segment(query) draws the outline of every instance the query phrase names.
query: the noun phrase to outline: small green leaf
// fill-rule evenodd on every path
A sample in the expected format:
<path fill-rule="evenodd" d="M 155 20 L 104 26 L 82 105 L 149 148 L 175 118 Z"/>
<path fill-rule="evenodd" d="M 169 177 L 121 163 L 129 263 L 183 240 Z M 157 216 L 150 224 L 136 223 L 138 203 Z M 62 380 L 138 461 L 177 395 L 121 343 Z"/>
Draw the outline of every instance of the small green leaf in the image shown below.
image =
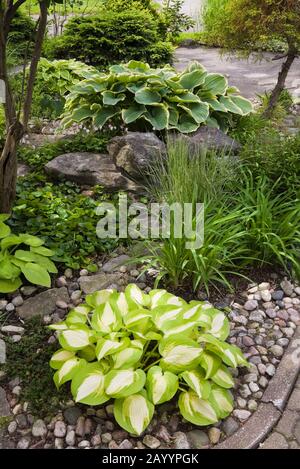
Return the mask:
<path fill-rule="evenodd" d="M 39 285 L 50 288 L 51 284 L 51 279 L 46 269 L 45 269 L 39 265 L 29 262 L 22 266 L 21 267 L 22 272 L 27 280 L 32 283 L 38 285 Z"/>

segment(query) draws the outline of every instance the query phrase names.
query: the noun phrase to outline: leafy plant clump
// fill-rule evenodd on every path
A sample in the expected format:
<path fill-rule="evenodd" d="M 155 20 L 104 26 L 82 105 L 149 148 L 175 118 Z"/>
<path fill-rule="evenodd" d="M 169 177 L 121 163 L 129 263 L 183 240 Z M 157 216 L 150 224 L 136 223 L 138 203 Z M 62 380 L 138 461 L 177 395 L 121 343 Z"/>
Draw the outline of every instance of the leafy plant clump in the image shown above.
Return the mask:
<path fill-rule="evenodd" d="M 206 124 L 210 126 L 227 130 L 234 116 L 243 116 L 249 114 L 252 110 L 252 104 L 246 99 L 238 95 L 238 89 L 228 86 L 227 80 L 222 74 L 208 73 L 202 65 L 196 62 L 192 64 L 182 73 L 177 73 L 170 65 L 160 69 L 151 69 L 148 64 L 131 60 L 128 64 L 111 66 L 107 74 L 100 73 L 75 85 L 66 99 L 65 112 L 63 121 L 66 126 L 74 122 L 80 122 L 100 128 L 117 118 L 129 128 L 138 124 L 146 124 L 148 128 L 160 131 L 173 129 L 183 133 L 188 133 L 196 131 L 200 125 Z"/>
<path fill-rule="evenodd" d="M 210 425 L 227 416 L 233 410 L 233 398 L 229 390 L 235 385 L 228 367 L 247 366 L 247 362 L 239 348 L 225 342 L 230 330 L 229 322 L 223 313 L 202 302 L 192 301 L 188 303 L 164 290 L 152 290 L 149 294 L 145 294 L 134 284 L 129 284 L 122 293 L 112 290 L 103 290 L 86 296 L 86 303 L 71 310 L 63 322 L 49 326 L 57 332 L 61 348 L 51 357 L 50 366 L 55 370 L 54 381 L 58 389 L 65 383 L 71 381 L 71 391 L 75 401 L 88 405 L 100 405 L 114 398 L 114 415 L 120 426 L 130 433 L 140 435 L 149 424 L 154 414 L 155 406 L 171 400 L 179 390 L 178 404 L 182 415 L 188 421 L 200 426 Z"/>
<path fill-rule="evenodd" d="M 40 238 L 27 234 L 13 235 L 9 226 L 5 225 L 5 221 L 9 219 L 9 215 L 0 214 L 0 293 L 8 293 L 17 290 L 23 283 L 21 276 L 22 274 L 31 283 L 47 287 L 51 287 L 51 279 L 49 273 L 58 273 L 55 265 L 50 258 L 54 256 L 55 253 L 43 246 L 44 242 Z M 24 245 L 30 249 L 22 249 Z"/>

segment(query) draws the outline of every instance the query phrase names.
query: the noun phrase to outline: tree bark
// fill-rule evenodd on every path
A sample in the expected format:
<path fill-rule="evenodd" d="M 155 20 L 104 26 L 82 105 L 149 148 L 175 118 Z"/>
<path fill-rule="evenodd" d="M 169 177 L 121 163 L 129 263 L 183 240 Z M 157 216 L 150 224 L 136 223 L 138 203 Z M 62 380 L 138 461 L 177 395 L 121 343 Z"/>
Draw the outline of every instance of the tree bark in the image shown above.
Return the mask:
<path fill-rule="evenodd" d="M 278 76 L 277 84 L 271 94 L 269 102 L 267 107 L 263 115 L 264 117 L 269 118 L 272 114 L 276 105 L 277 104 L 281 94 L 285 87 L 285 82 L 291 67 L 297 55 L 294 50 L 289 50 L 286 60 L 283 64 Z"/>

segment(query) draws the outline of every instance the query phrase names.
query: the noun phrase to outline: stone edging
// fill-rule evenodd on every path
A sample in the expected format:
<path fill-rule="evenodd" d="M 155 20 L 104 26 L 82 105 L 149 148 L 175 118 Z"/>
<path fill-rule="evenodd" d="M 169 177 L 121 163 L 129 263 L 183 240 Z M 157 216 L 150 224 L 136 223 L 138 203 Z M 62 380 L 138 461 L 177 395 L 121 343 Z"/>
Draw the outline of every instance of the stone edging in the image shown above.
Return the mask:
<path fill-rule="evenodd" d="M 270 382 L 262 398 L 261 403 L 256 411 L 243 427 L 223 442 L 215 446 L 214 449 L 253 449 L 258 447 L 265 439 L 275 426 L 280 418 L 289 397 L 292 391 L 300 370 L 300 326 L 298 326 L 292 339 L 277 369 L 276 373 Z M 298 348 L 299 352 L 297 357 L 293 356 Z"/>

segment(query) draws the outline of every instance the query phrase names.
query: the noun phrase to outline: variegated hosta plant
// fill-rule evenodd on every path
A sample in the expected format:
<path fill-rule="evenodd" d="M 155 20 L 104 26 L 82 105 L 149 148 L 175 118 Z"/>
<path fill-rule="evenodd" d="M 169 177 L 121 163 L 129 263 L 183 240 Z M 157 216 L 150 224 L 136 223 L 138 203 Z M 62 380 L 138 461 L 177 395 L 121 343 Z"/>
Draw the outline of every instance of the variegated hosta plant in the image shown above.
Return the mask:
<path fill-rule="evenodd" d="M 208 73 L 203 66 L 198 63 L 192 63 L 183 73 L 177 73 L 175 69 L 169 66 L 159 69 L 151 69 L 148 64 L 131 60 L 128 64 L 111 66 L 108 73 L 96 73 L 80 82 L 71 89 L 66 101 L 63 123 L 66 127 L 74 122 L 80 122 L 100 129 L 106 124 L 118 119 L 128 128 L 141 121 L 147 124 L 150 129 L 159 130 L 174 130 L 184 133 L 194 132 L 203 124 L 227 130 L 233 115 L 245 116 L 252 111 L 252 103 L 239 95 L 239 90 L 233 87 L 229 87 L 227 80 L 223 75 L 215 73 Z"/>
<path fill-rule="evenodd" d="M 48 327 L 57 331 L 61 347 L 53 356 L 49 365 L 56 370 L 54 380 L 57 388 L 70 380 L 71 391 L 76 402 L 93 406 L 100 405 L 114 398 L 114 414 L 119 425 L 132 434 L 140 435 L 150 423 L 156 406 L 170 400 L 179 392 L 178 404 L 181 413 L 186 420 L 200 426 L 210 425 L 227 416 L 233 410 L 233 398 L 229 389 L 235 385 L 228 367 L 247 366 L 247 362 L 239 348 L 225 342 L 230 330 L 229 322 L 224 314 L 207 303 L 195 301 L 188 303 L 164 290 L 152 290 L 149 294 L 145 294 L 134 284 L 129 284 L 122 293 L 112 290 L 103 290 L 86 296 L 86 303 L 71 310 L 64 321 Z"/>

